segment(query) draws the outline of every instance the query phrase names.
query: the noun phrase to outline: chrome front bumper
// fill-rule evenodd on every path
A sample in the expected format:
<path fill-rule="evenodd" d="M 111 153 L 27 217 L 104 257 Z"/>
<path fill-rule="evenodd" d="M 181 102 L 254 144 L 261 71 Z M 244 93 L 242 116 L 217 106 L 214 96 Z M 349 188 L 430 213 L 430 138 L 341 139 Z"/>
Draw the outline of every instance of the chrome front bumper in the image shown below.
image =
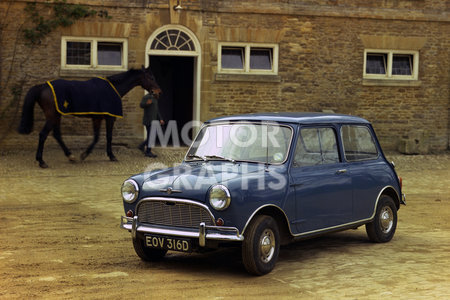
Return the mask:
<path fill-rule="evenodd" d="M 123 216 L 121 218 L 121 223 L 120 227 L 131 232 L 133 240 L 135 239 L 138 232 L 146 234 L 153 234 L 160 235 L 181 237 L 185 238 L 198 239 L 199 246 L 204 247 L 206 244 L 206 240 L 231 241 L 243 241 L 244 236 L 239 233 L 238 229 L 233 227 L 213 226 L 206 226 L 204 222 L 200 223 L 199 226 L 198 231 L 194 230 L 185 230 L 172 227 L 168 229 L 166 226 L 156 227 L 149 224 L 139 223 L 138 216 L 131 218 Z"/>

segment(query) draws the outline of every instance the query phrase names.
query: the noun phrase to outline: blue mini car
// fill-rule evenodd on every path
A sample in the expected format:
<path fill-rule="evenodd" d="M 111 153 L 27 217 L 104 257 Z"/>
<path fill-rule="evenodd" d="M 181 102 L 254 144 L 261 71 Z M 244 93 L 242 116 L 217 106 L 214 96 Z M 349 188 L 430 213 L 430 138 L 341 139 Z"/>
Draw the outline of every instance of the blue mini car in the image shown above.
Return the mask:
<path fill-rule="evenodd" d="M 405 204 L 401 181 L 394 169 L 394 165 L 386 160 L 371 124 L 367 120 L 353 116 L 317 113 L 263 113 L 216 118 L 206 122 L 199 132 L 180 166 L 133 175 L 122 184 L 122 194 L 125 214 L 122 218 L 121 227 L 131 232 L 134 250 L 141 259 L 150 261 L 162 258 L 168 250 L 190 252 L 234 244 L 241 247 L 243 263 L 249 274 L 264 275 L 274 269 L 281 246 L 295 240 L 365 225 L 369 239 L 375 242 L 389 242 L 395 233 L 397 222 L 397 211 L 401 204 Z"/>

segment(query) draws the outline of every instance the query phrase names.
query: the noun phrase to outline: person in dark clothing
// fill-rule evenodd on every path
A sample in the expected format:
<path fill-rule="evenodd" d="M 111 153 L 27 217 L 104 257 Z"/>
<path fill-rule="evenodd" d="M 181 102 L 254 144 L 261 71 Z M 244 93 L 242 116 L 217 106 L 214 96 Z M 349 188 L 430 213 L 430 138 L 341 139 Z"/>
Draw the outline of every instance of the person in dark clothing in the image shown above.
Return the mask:
<path fill-rule="evenodd" d="M 150 135 L 152 122 L 155 120 L 159 121 L 161 125 L 164 125 L 164 121 L 161 117 L 158 106 L 158 100 L 160 95 L 160 91 L 156 91 L 158 92 L 146 94 L 141 101 L 140 106 L 144 111 L 143 120 L 143 124 L 146 128 L 147 133 L 146 138 L 139 146 L 139 149 L 144 152 L 145 156 L 150 157 L 157 157 L 157 155 L 151 152 L 150 141 Z"/>

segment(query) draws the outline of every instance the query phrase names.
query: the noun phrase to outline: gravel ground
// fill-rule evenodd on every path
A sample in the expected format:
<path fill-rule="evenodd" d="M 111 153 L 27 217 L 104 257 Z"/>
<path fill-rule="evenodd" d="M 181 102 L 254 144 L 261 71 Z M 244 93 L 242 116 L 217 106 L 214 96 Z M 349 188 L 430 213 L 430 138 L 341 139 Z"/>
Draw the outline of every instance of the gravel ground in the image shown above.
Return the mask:
<path fill-rule="evenodd" d="M 348 299 L 450 299 L 450 170 L 450 154 L 407 156 L 392 153 L 386 156 L 395 161 L 399 175 L 404 178 L 404 191 L 407 195 L 407 206 L 402 206 L 399 212 L 399 224 L 393 240 L 386 244 L 375 244 L 368 242 L 364 228 L 332 234 L 282 247 L 276 268 L 270 274 L 260 277 L 249 276 L 242 266 L 239 249 L 225 249 L 203 254 L 184 254 L 170 252 L 162 262 L 144 264 L 134 253 L 129 233 L 118 228 L 123 211 L 119 185 L 130 175 L 160 166 L 171 166 L 181 161 L 187 148 L 156 148 L 157 159 L 145 158 L 139 150 L 116 146 L 114 150 L 119 162 L 111 163 L 100 147 L 83 162 L 70 163 L 59 149 L 49 147 L 43 155 L 50 169 L 40 169 L 34 159 L 34 150 L 0 151 L 0 210 L 2 214 L 0 222 L 0 299 L 50 298 L 93 299 L 131 297 L 170 299 L 176 298 L 216 299 L 229 298 Z"/>

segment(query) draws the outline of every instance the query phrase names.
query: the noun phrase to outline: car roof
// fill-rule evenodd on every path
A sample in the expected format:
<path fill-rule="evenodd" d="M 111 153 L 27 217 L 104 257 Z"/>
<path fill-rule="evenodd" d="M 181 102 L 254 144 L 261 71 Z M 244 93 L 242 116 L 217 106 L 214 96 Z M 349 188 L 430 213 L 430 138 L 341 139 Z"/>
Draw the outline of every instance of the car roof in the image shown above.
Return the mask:
<path fill-rule="evenodd" d="M 214 118 L 206 122 L 207 123 L 225 122 L 248 121 L 259 121 L 280 122 L 287 123 L 310 124 L 337 123 L 360 123 L 369 124 L 370 122 L 365 119 L 355 116 L 341 114 L 327 113 L 303 112 L 276 112 L 274 113 L 258 113 L 237 115 Z"/>

